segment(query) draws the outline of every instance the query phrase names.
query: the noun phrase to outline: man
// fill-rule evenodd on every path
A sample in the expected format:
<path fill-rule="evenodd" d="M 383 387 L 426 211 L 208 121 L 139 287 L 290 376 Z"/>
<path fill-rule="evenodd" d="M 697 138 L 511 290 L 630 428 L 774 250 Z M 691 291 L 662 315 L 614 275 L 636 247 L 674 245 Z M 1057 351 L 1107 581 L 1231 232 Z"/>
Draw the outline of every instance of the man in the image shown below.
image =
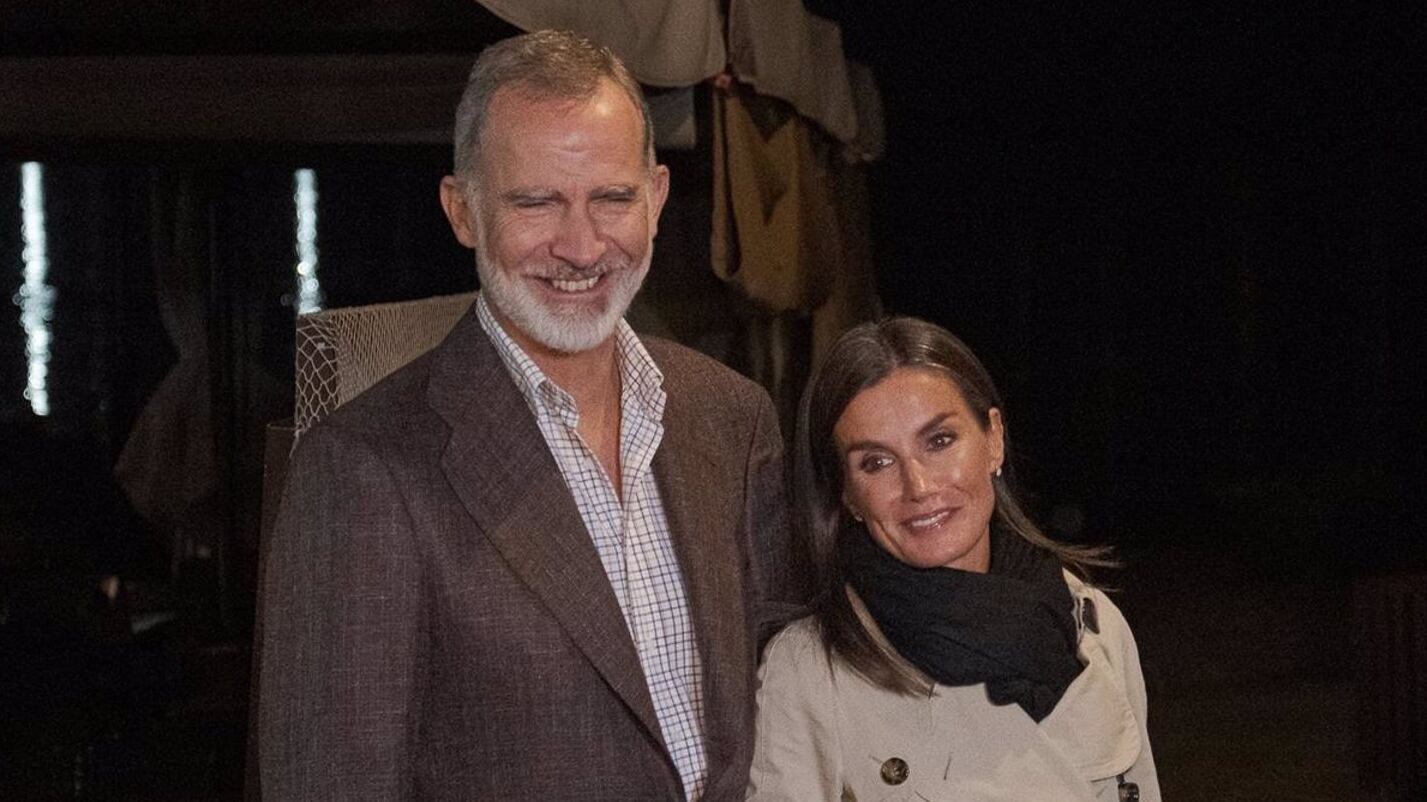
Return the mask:
<path fill-rule="evenodd" d="M 457 113 L 455 173 L 442 181 L 440 197 L 457 239 L 474 250 L 483 293 L 445 342 L 337 411 L 301 438 L 267 560 L 259 745 L 264 799 L 741 800 L 747 776 L 757 623 L 780 590 L 785 531 L 779 439 L 767 394 L 717 363 L 669 343 L 637 338 L 621 318 L 650 264 L 653 237 L 668 190 L 668 170 L 654 161 L 651 130 L 638 86 L 612 54 L 575 35 L 543 32 L 500 42 L 480 55 Z"/>

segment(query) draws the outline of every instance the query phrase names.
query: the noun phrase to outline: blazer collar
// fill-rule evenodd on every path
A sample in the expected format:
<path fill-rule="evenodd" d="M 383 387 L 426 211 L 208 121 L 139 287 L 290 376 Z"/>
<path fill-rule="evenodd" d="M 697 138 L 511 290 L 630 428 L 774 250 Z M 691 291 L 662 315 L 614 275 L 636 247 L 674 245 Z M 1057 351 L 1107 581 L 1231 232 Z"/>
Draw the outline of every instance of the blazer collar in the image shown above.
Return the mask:
<path fill-rule="evenodd" d="M 755 668 L 747 611 L 746 564 L 741 538 L 745 470 L 731 471 L 730 465 L 744 466 L 747 461 L 734 454 L 747 443 L 730 442 L 727 432 L 718 431 L 700 410 L 707 400 L 695 398 L 686 383 L 665 381 L 666 399 L 664 436 L 652 464 L 683 578 L 702 666 L 709 775 L 708 790 L 720 786 L 715 771 L 736 764 L 749 715 L 750 679 Z M 667 378 L 671 373 L 668 365 L 659 365 Z M 650 349 L 659 363 L 661 350 Z M 746 776 L 736 783 L 741 791 Z"/>
<path fill-rule="evenodd" d="M 434 354 L 427 400 L 452 432 L 440 464 L 456 494 L 479 528 L 515 573 L 550 612 L 572 640 L 662 747 L 664 743 L 638 656 L 607 577 L 573 499 L 527 405 L 472 311 L 465 316 Z"/>

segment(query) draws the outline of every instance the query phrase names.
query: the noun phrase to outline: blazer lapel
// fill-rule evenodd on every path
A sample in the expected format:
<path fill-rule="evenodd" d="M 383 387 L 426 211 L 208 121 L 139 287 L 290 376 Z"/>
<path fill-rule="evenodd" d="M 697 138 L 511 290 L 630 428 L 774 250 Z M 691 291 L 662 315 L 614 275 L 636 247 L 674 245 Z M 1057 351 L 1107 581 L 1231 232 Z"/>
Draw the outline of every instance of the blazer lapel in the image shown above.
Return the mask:
<path fill-rule="evenodd" d="M 433 362 L 429 395 L 431 406 L 450 425 L 451 435 L 441 466 L 463 505 L 512 570 L 542 602 L 573 641 L 662 747 L 663 740 L 638 656 L 607 577 L 573 499 L 527 405 L 472 311 L 457 325 Z"/>
<path fill-rule="evenodd" d="M 729 472 L 727 453 L 716 459 L 710 449 L 734 449 L 739 445 L 727 442 L 727 433 L 715 431 L 678 389 L 666 382 L 665 432 L 652 464 L 684 581 L 702 664 L 707 745 L 710 761 L 709 788 L 716 786 L 715 769 L 729 764 L 742 739 L 748 680 L 752 669 L 744 604 L 744 556 L 739 546 L 737 527 L 742 511 L 728 509 L 744 496 L 742 472 Z"/>

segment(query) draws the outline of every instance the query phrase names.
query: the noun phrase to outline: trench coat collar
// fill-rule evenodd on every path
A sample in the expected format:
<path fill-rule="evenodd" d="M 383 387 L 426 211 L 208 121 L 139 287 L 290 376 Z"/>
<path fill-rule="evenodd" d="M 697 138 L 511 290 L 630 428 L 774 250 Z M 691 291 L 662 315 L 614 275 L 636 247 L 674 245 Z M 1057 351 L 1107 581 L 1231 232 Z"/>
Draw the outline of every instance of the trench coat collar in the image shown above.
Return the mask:
<path fill-rule="evenodd" d="M 1068 687 L 1059 704 L 1041 724 L 1042 731 L 1060 746 L 1064 753 L 1086 776 L 1098 779 L 1113 777 L 1126 771 L 1138 760 L 1144 739 L 1125 685 L 1123 673 L 1115 668 L 1121 655 L 1111 655 L 1099 625 L 1089 626 L 1086 621 L 1100 616 L 1095 612 L 1095 589 L 1067 571 L 1066 580 L 1076 605 L 1076 617 L 1079 634 L 1079 656 L 1086 667 Z"/>
<path fill-rule="evenodd" d="M 1142 739 L 1140 727 L 1122 677 L 1115 669 L 1099 632 L 1086 626 L 1084 610 L 1087 604 L 1094 605 L 1092 588 L 1070 572 L 1065 572 L 1066 581 L 1075 603 L 1079 645 L 1078 654 L 1085 667 L 1068 688 L 1055 708 L 1038 726 L 1085 776 L 1100 779 L 1116 776 L 1132 767 L 1140 755 Z M 853 609 L 875 643 L 883 649 L 891 662 L 916 682 L 929 699 L 936 695 L 937 683 L 895 651 L 853 588 L 848 584 L 846 590 Z"/>

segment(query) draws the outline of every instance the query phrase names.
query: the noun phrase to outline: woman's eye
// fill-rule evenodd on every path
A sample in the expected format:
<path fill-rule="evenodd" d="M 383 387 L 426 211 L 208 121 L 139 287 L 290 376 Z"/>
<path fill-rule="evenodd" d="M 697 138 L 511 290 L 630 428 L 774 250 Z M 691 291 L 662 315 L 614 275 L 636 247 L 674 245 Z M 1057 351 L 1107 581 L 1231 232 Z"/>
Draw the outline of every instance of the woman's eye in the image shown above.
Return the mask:
<path fill-rule="evenodd" d="M 932 435 L 929 441 L 929 446 L 934 450 L 939 450 L 948 447 L 954 443 L 956 438 L 954 433 L 948 432 L 939 432 Z"/>
<path fill-rule="evenodd" d="M 886 456 L 866 456 L 860 461 L 859 466 L 860 470 L 865 473 L 875 473 L 890 464 L 890 460 Z"/>

